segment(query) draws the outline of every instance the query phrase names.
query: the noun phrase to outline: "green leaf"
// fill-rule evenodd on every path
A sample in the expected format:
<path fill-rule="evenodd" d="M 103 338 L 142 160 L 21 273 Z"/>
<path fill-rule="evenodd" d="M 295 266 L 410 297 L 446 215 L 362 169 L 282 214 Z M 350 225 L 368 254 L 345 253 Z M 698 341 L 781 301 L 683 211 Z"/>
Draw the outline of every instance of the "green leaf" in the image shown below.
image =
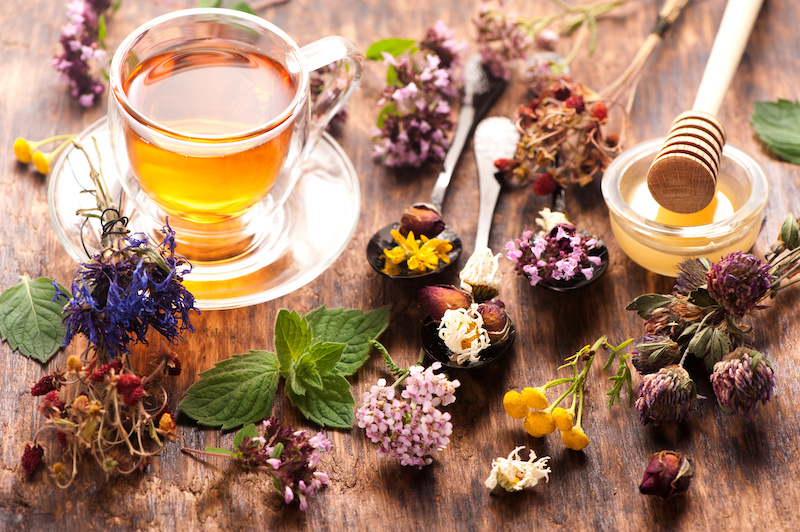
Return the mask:
<path fill-rule="evenodd" d="M 397 71 L 394 65 L 388 65 L 387 70 L 387 86 L 393 86 L 397 80 L 398 76 Z"/>
<path fill-rule="evenodd" d="M 649 318 L 653 311 L 668 304 L 668 303 L 672 301 L 672 296 L 657 294 L 645 294 L 634 299 L 626 308 L 626 310 L 636 311 L 641 318 L 645 319 Z"/>
<path fill-rule="evenodd" d="M 306 352 L 300 359 L 293 361 L 291 368 L 287 377 L 287 383 L 293 392 L 299 395 L 305 395 L 307 388 L 320 388 L 322 385 L 320 374 L 315 368 L 313 363 L 309 358 Z"/>
<path fill-rule="evenodd" d="M 356 309 L 347 310 L 341 309 L 326 309 L 324 305 L 305 315 L 311 330 L 315 341 L 342 343 L 347 344 L 335 369 L 343 375 L 352 375 L 368 360 L 371 347 L 370 341 L 378 338 L 388 325 L 390 306 L 386 306 L 366 312 Z"/>
<path fill-rule="evenodd" d="M 235 454 L 234 453 L 227 449 L 222 448 L 210 447 L 205 447 L 203 452 L 211 453 L 224 454 L 233 456 Z"/>
<path fill-rule="evenodd" d="M 207 8 L 211 7 L 212 8 L 220 7 L 222 3 L 222 0 L 199 0 L 198 3 L 198 7 Z"/>
<path fill-rule="evenodd" d="M 43 277 L 33 281 L 23 276 L 19 284 L 9 287 L 0 294 L 0 337 L 8 343 L 12 350 L 17 350 L 23 355 L 43 363 L 48 362 L 62 346 L 66 336 L 66 329 L 62 324 L 62 312 L 67 300 L 61 299 L 54 302 L 56 291 L 52 280 Z M 70 292 L 59 284 L 59 290 L 65 293 Z"/>
<path fill-rule="evenodd" d="M 780 99 L 776 102 L 758 101 L 754 102 L 754 111 L 751 117 L 751 124 L 756 133 L 765 143 L 769 149 L 782 158 L 794 164 L 800 164 L 800 104 L 787 100 Z"/>
<path fill-rule="evenodd" d="M 712 339 L 713 331 L 712 327 L 706 326 L 701 326 L 697 331 L 689 342 L 688 347 L 689 352 L 702 359 L 709 351 L 711 339 Z"/>
<path fill-rule="evenodd" d="M 713 328 L 709 340 L 708 352 L 709 356 L 706 362 L 706 366 L 712 368 L 714 364 L 722 359 L 726 354 L 730 352 L 732 343 L 730 337 L 727 332 L 718 328 Z"/>
<path fill-rule="evenodd" d="M 285 378 L 288 374 L 293 360 L 297 360 L 308 348 L 312 342 L 312 332 L 305 318 L 301 317 L 294 311 L 280 310 L 276 319 L 275 330 L 275 342 L 277 354 L 280 364 L 280 371 Z"/>
<path fill-rule="evenodd" d="M 379 114 L 377 121 L 377 127 L 382 128 L 387 116 L 391 114 L 396 114 L 397 112 L 396 106 L 392 103 L 391 103 L 384 106 Z"/>
<path fill-rule="evenodd" d="M 411 48 L 415 43 L 415 41 L 410 39 L 388 38 L 376 42 L 369 46 L 365 54 L 365 58 L 372 60 L 378 60 L 382 59 L 382 53 L 385 52 L 390 54 L 395 57 L 400 55 Z"/>
<path fill-rule="evenodd" d="M 793 214 L 789 213 L 782 224 L 780 232 L 780 238 L 788 250 L 795 250 L 800 244 L 800 228 L 797 220 Z"/>
<path fill-rule="evenodd" d="M 97 28 L 98 35 L 97 39 L 101 44 L 105 40 L 107 33 L 107 26 L 105 16 L 104 14 L 100 14 L 97 19 L 98 29 Z"/>
<path fill-rule="evenodd" d="M 242 444 L 245 439 L 252 439 L 258 436 L 258 431 L 254 423 L 250 423 L 238 431 L 234 437 L 233 444 L 234 449 L 238 448 Z"/>
<path fill-rule="evenodd" d="M 231 9 L 252 14 L 256 14 L 255 12 L 247 2 L 241 1 L 237 1 L 226 7 Z"/>
<path fill-rule="evenodd" d="M 201 424 L 209 426 L 220 426 L 225 430 L 260 421 L 270 415 L 279 379 L 279 362 L 276 354 L 264 351 L 250 351 L 216 363 L 214 367 L 200 374 L 200 379 L 187 390 L 186 396 L 179 405 L 182 411 Z"/>
<path fill-rule="evenodd" d="M 688 301 L 700 307 L 708 307 L 717 306 L 718 302 L 710 295 L 706 288 L 698 288 L 690 293 L 688 297 Z"/>
<path fill-rule="evenodd" d="M 343 352 L 348 345 L 343 343 L 323 342 L 319 342 L 312 345 L 309 349 L 306 355 L 313 364 L 315 369 L 321 373 L 327 373 L 332 371 L 340 360 Z"/>
<path fill-rule="evenodd" d="M 317 389 L 308 388 L 305 395 L 297 395 L 290 388 L 286 387 L 286 394 L 291 401 L 302 413 L 308 419 L 324 427 L 343 428 L 351 428 L 353 424 L 355 401 L 350 391 L 350 384 L 343 376 L 333 374 L 321 375 L 323 388 Z"/>

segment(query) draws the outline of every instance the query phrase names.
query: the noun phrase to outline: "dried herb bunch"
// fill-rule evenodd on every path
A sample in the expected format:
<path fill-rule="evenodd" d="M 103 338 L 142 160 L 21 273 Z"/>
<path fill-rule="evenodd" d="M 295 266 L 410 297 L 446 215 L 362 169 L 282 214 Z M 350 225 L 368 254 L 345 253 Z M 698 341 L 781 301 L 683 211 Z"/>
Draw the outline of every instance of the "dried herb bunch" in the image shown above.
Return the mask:
<path fill-rule="evenodd" d="M 679 274 L 672 294 L 646 294 L 635 299 L 627 308 L 635 311 L 645 320 L 645 333 L 637 342 L 631 358 L 633 364 L 644 377 L 639 387 L 636 405 L 642 423 L 681 422 L 690 416 L 697 387 L 683 366 L 689 354 L 703 360 L 719 404 L 726 412 L 751 418 L 774 395 L 775 379 L 773 368 L 764 355 L 752 347 L 754 337 L 752 328 L 743 321 L 745 317 L 766 306 L 765 301 L 799 280 L 794 278 L 800 269 L 800 241 L 797 218 L 789 214 L 783 223 L 780 234 L 764 261 L 749 253 L 733 252 L 715 263 L 701 258 L 687 259 L 679 265 Z"/>
<path fill-rule="evenodd" d="M 108 473 L 130 473 L 146 466 L 152 456 L 159 453 L 165 441 L 174 438 L 175 423 L 170 411 L 163 378 L 180 373 L 181 365 L 177 354 L 165 344 L 177 345 L 184 331 L 191 331 L 190 314 L 195 311 L 194 298 L 182 284 L 183 276 L 191 266 L 175 255 L 175 233 L 166 224 L 163 241 L 155 245 L 143 234 L 129 234 L 126 221 L 110 198 L 101 174 L 78 142 L 74 147 L 87 156 L 98 208 L 82 212 L 87 218 L 96 217 L 102 224 L 101 250 L 79 265 L 69 293 L 53 281 L 54 299 L 63 303 L 64 346 L 70 345 L 76 335 L 84 335 L 88 341 L 80 356 L 73 355 L 68 358 L 65 370 L 58 370 L 42 378 L 31 390 L 31 395 L 43 397 L 38 409 L 45 419 L 44 424 L 24 450 L 22 463 L 26 473 L 33 473 L 45 453 L 39 441 L 41 431 L 53 428 L 62 447 L 62 456 L 49 468 L 57 484 L 66 488 L 74 480 L 81 455 L 89 454 Z M 151 327 L 167 341 L 154 351 L 143 374 L 135 371 L 129 348 L 132 343 L 148 344 L 147 336 Z"/>

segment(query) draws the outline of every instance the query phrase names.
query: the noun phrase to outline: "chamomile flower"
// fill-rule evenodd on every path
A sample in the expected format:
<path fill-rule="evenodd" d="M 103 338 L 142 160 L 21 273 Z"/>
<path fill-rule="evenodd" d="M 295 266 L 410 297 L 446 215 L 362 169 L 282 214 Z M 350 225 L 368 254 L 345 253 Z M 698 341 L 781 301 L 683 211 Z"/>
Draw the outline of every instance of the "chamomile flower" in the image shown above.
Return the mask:
<path fill-rule="evenodd" d="M 500 486 L 508 492 L 515 492 L 530 487 L 536 486 L 542 479 L 549 482 L 549 475 L 551 471 L 547 464 L 549 457 L 538 458 L 533 451 L 529 451 L 529 459 L 525 461 L 521 459 L 519 453 L 525 447 L 521 446 L 514 449 L 507 458 L 499 457 L 493 460 L 491 472 L 484 485 L 493 493 Z"/>

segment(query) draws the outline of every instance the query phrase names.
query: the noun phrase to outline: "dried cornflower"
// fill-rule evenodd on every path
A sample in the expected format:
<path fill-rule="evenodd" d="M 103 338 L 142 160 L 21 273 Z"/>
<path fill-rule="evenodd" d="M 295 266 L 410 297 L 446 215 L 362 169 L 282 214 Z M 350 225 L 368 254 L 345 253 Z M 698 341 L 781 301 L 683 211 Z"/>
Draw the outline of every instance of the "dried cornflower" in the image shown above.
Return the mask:
<path fill-rule="evenodd" d="M 493 460 L 491 473 L 485 481 L 485 485 L 493 495 L 499 486 L 508 492 L 515 492 L 530 487 L 536 486 L 541 479 L 548 481 L 551 470 L 547 467 L 548 457 L 542 457 L 538 459 L 533 450 L 529 451 L 529 458 L 526 462 L 520 458 L 519 453 L 525 447 L 521 446 L 514 449 L 507 458 L 499 457 Z"/>
<path fill-rule="evenodd" d="M 740 318 L 750 311 L 759 308 L 759 302 L 769 293 L 771 286 L 770 267 L 759 259 L 748 253 L 737 251 L 727 255 L 712 265 L 706 276 L 707 287 L 709 294 L 731 314 Z"/>
<path fill-rule="evenodd" d="M 774 392 L 775 384 L 774 372 L 771 366 L 761 353 L 748 347 L 739 347 L 714 365 L 713 371 L 710 377 L 714 392 L 721 406 L 729 413 L 743 416 L 749 419 L 758 412 L 759 404 L 766 404 L 771 398 Z"/>
<path fill-rule="evenodd" d="M 658 496 L 663 499 L 669 499 L 684 492 L 689 488 L 693 475 L 693 471 L 690 461 L 684 456 L 673 451 L 664 450 L 650 455 L 639 490 L 642 494 Z"/>
<path fill-rule="evenodd" d="M 641 423 L 658 425 L 667 422 L 673 422 L 680 423 L 690 416 L 694 400 L 697 395 L 696 386 L 686 370 L 677 364 L 661 368 L 658 372 L 645 375 L 642 380 L 637 390 L 637 397 L 634 408 L 638 411 Z"/>

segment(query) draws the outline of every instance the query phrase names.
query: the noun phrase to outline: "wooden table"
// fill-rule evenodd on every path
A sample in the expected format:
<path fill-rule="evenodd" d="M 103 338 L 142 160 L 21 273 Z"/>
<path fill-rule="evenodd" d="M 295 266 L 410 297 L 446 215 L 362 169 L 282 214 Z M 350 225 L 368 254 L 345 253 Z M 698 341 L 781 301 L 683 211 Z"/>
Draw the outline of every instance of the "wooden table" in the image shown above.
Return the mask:
<path fill-rule="evenodd" d="M 508 389 L 540 384 L 554 377 L 563 358 L 606 333 L 615 342 L 642 334 L 641 320 L 623 308 L 638 294 L 671 291 L 672 280 L 647 272 L 627 259 L 613 238 L 598 182 L 570 195 L 568 209 L 577 224 L 605 236 L 612 256 L 610 270 L 600 281 L 580 292 L 564 295 L 530 288 L 503 258 L 503 297 L 519 331 L 513 351 L 502 364 L 481 374 L 459 373 L 458 401 L 449 407 L 455 428 L 449 447 L 421 472 L 378 457 L 361 429 L 328 432 L 334 445 L 320 466 L 332 479 L 305 513 L 283 502 L 267 480 L 220 460 L 198 460 L 182 454 L 179 447 L 230 446 L 233 435 L 182 423 L 177 438 L 145 473 L 108 479 L 87 460 L 72 488 L 60 491 L 42 468 L 28 479 L 18 464 L 22 449 L 42 422 L 28 388 L 73 352 L 61 352 L 46 368 L 0 346 L 0 529 L 122 530 L 381 529 L 396 526 L 413 530 L 438 529 L 650 530 L 654 529 L 795 530 L 800 524 L 798 466 L 800 371 L 796 360 L 800 337 L 800 290 L 789 289 L 753 320 L 757 344 L 776 368 L 778 388 L 776 398 L 752 421 L 723 415 L 706 384 L 700 392 L 712 398 L 697 403 L 692 420 L 679 426 L 643 427 L 629 405 L 605 407 L 606 375 L 593 369 L 588 389 L 585 428 L 592 442 L 583 452 L 566 451 L 556 436 L 533 440 L 502 408 L 502 396 Z M 396 282 L 377 275 L 364 260 L 364 248 L 375 229 L 397 218 L 401 206 L 428 197 L 439 167 L 395 173 L 371 159 L 370 129 L 376 119 L 385 69 L 375 62 L 367 66 L 362 83 L 349 104 L 350 118 L 337 138 L 357 168 L 363 194 L 357 232 L 340 258 L 321 277 L 286 297 L 248 308 L 202 313 L 181 349 L 185 369 L 172 391 L 173 400 L 215 362 L 250 349 L 273 349 L 273 323 L 279 308 L 307 312 L 319 306 L 372 309 L 391 304 L 391 325 L 381 339 L 398 362 L 409 366 L 419 355 L 417 332 L 422 313 L 415 296 L 424 281 Z M 84 111 L 69 96 L 50 67 L 65 14 L 64 1 L 14 0 L 0 4 L 0 183 L 0 288 L 17 283 L 21 275 L 69 280 L 76 267 L 59 243 L 49 221 L 45 178 L 16 163 L 10 146 L 17 135 L 32 139 L 81 130 L 105 114 L 105 102 Z M 731 143 L 752 154 L 765 168 L 771 188 L 764 226 L 754 250 L 762 256 L 787 212 L 800 213 L 800 170 L 767 154 L 748 124 L 754 100 L 798 99 L 800 79 L 800 5 L 790 0 L 767 0 L 720 114 Z M 478 2 L 403 0 L 399 1 L 293 0 L 258 11 L 304 44 L 326 34 L 343 34 L 365 49 L 377 39 L 393 36 L 420 38 L 428 24 L 442 19 L 463 39 L 471 37 Z M 693 2 L 648 63 L 632 113 L 627 146 L 663 134 L 676 113 L 691 106 L 725 2 Z M 596 88 L 606 85 L 628 64 L 653 22 L 661 2 L 641 0 L 600 21 L 597 53 L 589 59 L 582 52 L 573 65 L 574 77 Z M 519 444 L 551 458 L 551 481 L 516 495 L 489 496 L 483 485 L 493 457 L 504 456 Z M 648 455 L 670 447 L 693 458 L 696 474 L 687 496 L 667 503 L 640 495 L 637 490 Z M 468 144 L 445 202 L 445 219 L 464 236 L 468 256 L 473 246 L 478 198 L 475 162 Z M 489 244 L 499 252 L 548 202 L 524 190 L 501 195 Z M 173 1 L 124 2 L 109 22 L 109 49 L 143 21 L 180 7 Z M 357 397 L 388 372 L 375 354 L 352 380 Z M 304 420 L 279 392 L 273 414 L 292 426 L 304 426 Z M 518 81 L 491 112 L 510 116 L 523 98 Z M 546 0 L 520 0 L 510 8 L 528 14 L 553 9 Z M 434 282 L 453 282 L 465 258 Z"/>

